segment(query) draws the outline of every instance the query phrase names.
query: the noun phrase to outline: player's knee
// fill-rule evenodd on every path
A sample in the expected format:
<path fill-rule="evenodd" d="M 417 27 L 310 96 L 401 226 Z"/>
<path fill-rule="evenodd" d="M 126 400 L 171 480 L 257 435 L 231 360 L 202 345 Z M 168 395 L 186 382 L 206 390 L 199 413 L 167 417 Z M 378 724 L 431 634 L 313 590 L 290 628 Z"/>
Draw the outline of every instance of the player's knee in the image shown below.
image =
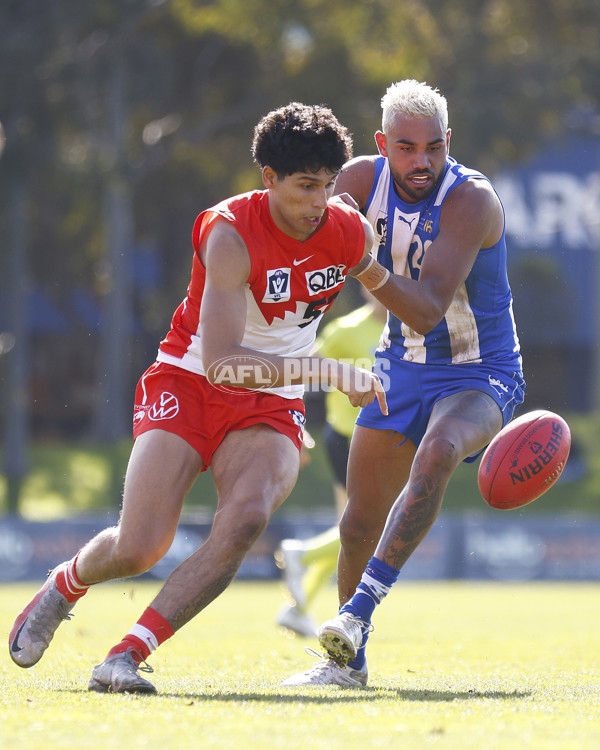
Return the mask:
<path fill-rule="evenodd" d="M 241 510 L 238 508 L 224 528 L 225 543 L 233 549 L 245 552 L 260 536 L 265 530 L 269 522 L 270 516 L 260 504 L 247 503 Z"/>
<path fill-rule="evenodd" d="M 242 518 L 242 526 L 241 531 L 242 535 L 253 543 L 265 530 L 269 521 L 270 516 L 261 508 L 254 508 Z"/>
<path fill-rule="evenodd" d="M 148 543 L 141 545 L 130 542 L 125 542 L 120 544 L 117 550 L 118 559 L 117 563 L 121 577 L 131 577 L 139 575 L 149 570 L 164 557 L 170 546 L 167 542 L 153 545 Z"/>
<path fill-rule="evenodd" d="M 422 473 L 426 473 L 431 476 L 448 477 L 452 474 L 462 459 L 456 444 L 450 439 L 444 436 L 436 435 L 426 435 L 423 440 L 419 448 L 418 455 L 418 462 Z"/>
<path fill-rule="evenodd" d="M 365 545 L 374 545 L 380 537 L 382 529 L 381 524 L 375 523 L 373 519 L 367 516 L 353 515 L 346 512 L 340 522 L 339 530 L 341 544 L 346 550 L 350 550 L 361 547 Z"/>
<path fill-rule="evenodd" d="M 148 551 L 133 551 L 121 560 L 122 568 L 126 571 L 125 576 L 137 576 L 149 570 L 160 560 L 162 556 Z"/>

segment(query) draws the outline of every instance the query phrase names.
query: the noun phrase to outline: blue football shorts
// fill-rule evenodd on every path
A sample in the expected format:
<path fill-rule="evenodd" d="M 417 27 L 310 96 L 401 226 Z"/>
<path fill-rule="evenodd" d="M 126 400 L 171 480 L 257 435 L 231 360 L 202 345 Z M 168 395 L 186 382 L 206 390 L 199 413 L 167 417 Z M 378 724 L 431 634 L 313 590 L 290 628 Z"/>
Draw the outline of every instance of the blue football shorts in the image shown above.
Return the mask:
<path fill-rule="evenodd" d="M 378 352 L 373 369 L 380 377 L 386 390 L 389 413 L 386 417 L 382 414 L 377 401 L 361 409 L 355 424 L 376 429 L 397 431 L 418 446 L 424 436 L 435 402 L 455 393 L 470 390 L 482 391 L 491 396 L 498 405 L 503 417 L 503 426 L 509 422 L 524 399 L 525 383 L 522 372 L 514 368 L 495 364 L 431 365 L 408 362 Z M 481 452 L 464 460 L 473 462 Z"/>

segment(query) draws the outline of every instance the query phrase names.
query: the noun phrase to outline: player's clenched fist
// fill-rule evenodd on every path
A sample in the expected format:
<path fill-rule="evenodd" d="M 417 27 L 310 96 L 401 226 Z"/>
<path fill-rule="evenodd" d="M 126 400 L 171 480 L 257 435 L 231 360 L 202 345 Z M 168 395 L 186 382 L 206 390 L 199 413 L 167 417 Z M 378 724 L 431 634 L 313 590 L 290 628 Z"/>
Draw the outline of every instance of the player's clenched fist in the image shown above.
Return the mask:
<path fill-rule="evenodd" d="M 331 372 L 330 384 L 348 396 L 350 402 L 353 406 L 362 407 L 373 402 L 377 398 L 381 411 L 384 415 L 388 415 L 388 410 L 385 390 L 379 376 L 372 372 L 365 369 L 340 362 L 336 362 Z"/>

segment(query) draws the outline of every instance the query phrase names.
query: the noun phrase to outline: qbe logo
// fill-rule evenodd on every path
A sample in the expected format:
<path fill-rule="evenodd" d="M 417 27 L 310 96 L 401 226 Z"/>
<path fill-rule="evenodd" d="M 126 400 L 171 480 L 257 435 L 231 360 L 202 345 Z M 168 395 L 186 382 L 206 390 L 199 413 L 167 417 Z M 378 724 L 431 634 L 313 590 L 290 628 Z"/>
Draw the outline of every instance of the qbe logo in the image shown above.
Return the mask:
<path fill-rule="evenodd" d="M 163 392 L 155 403 L 148 409 L 148 416 L 150 420 L 157 421 L 174 418 L 179 412 L 179 406 L 178 399 L 172 394 L 168 392 Z"/>
<path fill-rule="evenodd" d="M 290 284 L 291 268 L 278 268 L 280 269 L 267 270 L 267 284 L 265 294 L 263 298 L 263 303 L 273 303 L 289 301 L 290 297 Z"/>
<path fill-rule="evenodd" d="M 310 271 L 305 273 L 308 291 L 311 296 L 315 295 L 333 288 L 344 282 L 345 278 L 344 271 L 347 267 L 342 264 L 337 266 L 330 266 L 323 269 Z"/>

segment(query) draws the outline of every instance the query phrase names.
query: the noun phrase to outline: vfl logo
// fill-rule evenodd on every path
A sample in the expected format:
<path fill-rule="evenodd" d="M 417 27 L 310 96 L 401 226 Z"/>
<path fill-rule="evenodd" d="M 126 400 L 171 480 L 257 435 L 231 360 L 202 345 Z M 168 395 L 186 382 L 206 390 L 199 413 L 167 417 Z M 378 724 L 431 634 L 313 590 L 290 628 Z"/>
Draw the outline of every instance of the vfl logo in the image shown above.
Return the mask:
<path fill-rule="evenodd" d="M 158 401 L 153 404 L 148 411 L 148 417 L 153 421 L 158 421 L 175 417 L 179 412 L 179 404 L 177 398 L 172 394 L 168 392 L 163 392 Z"/>
<path fill-rule="evenodd" d="M 265 303 L 273 303 L 289 301 L 290 297 L 290 282 L 291 268 L 279 268 L 281 269 L 267 270 L 267 287 L 262 301 Z"/>
<path fill-rule="evenodd" d="M 335 266 L 330 266 L 326 268 L 309 272 L 305 274 L 309 294 L 313 296 L 322 292 L 333 288 L 344 282 L 345 278 L 344 271 L 346 266 L 342 264 Z"/>
<path fill-rule="evenodd" d="M 375 230 L 379 238 L 379 245 L 381 246 L 386 244 L 387 234 L 387 214 L 380 213 L 375 222 Z"/>

